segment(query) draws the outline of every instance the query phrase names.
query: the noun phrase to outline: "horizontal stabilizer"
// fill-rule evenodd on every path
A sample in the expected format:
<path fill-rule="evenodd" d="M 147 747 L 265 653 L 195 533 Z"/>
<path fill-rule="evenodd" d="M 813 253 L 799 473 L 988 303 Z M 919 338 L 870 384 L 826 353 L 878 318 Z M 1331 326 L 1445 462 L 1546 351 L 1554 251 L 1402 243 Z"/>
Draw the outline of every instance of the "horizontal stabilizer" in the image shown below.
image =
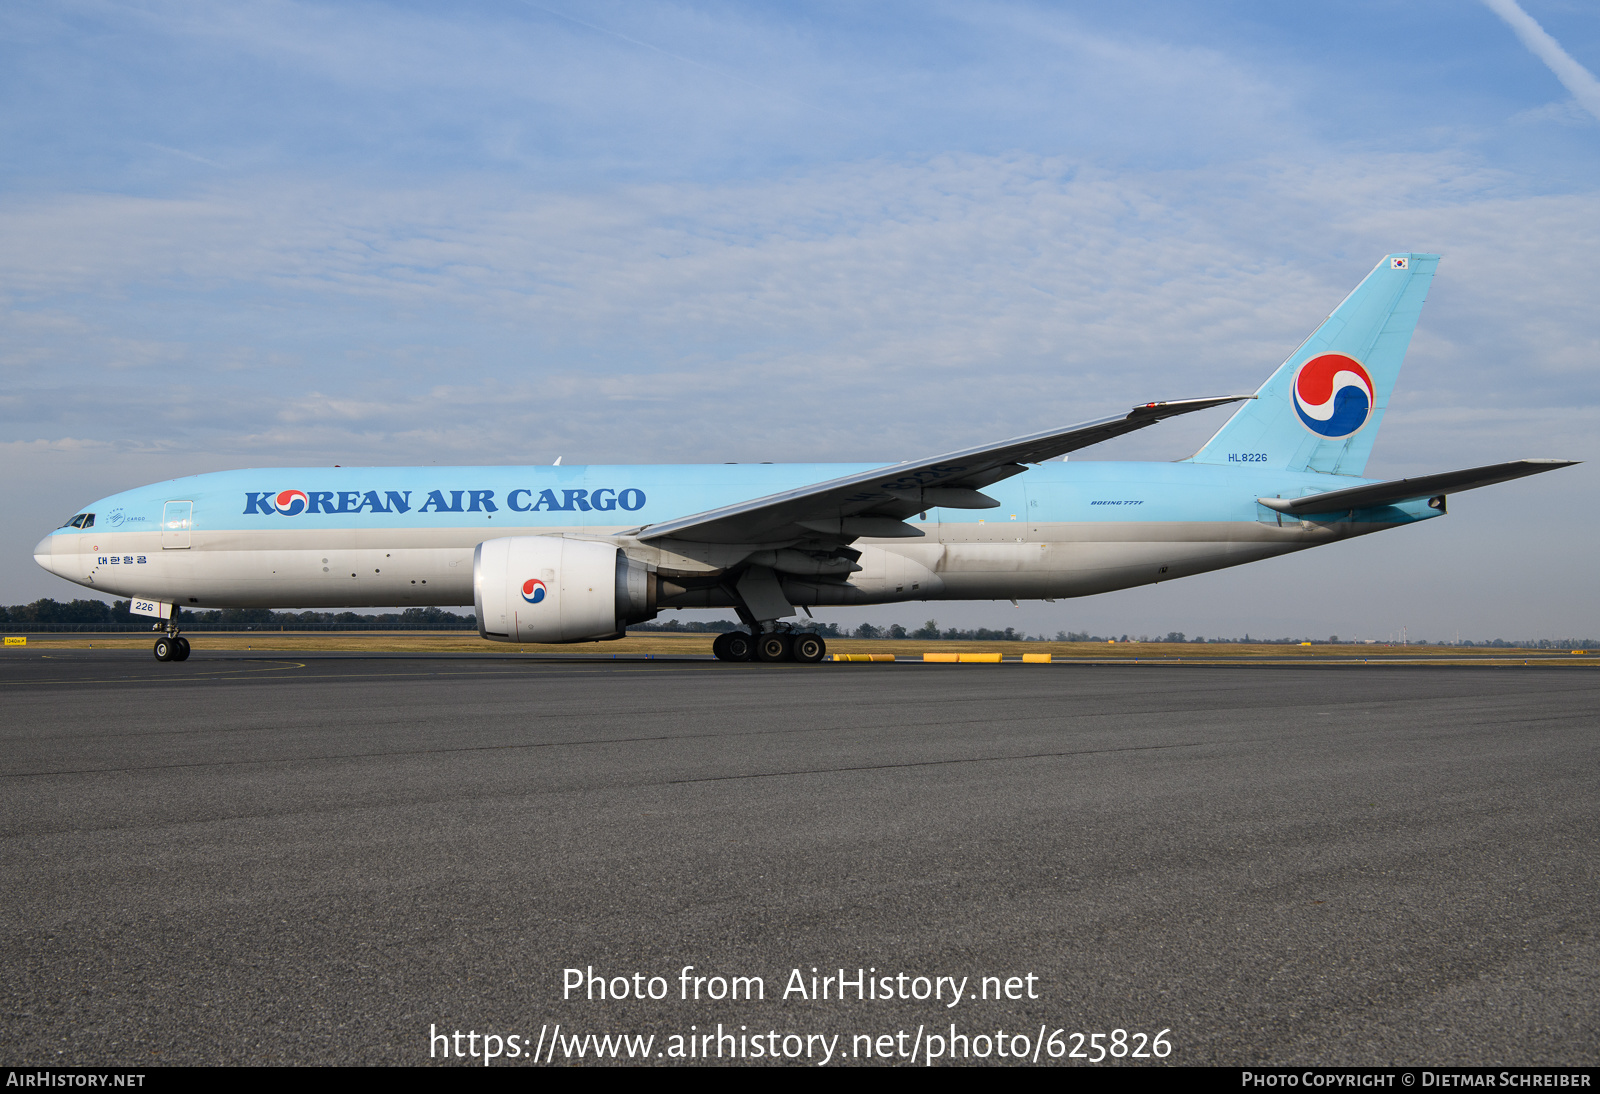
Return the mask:
<path fill-rule="evenodd" d="M 1447 472 L 1434 475 L 1369 484 L 1297 498 L 1259 498 L 1261 504 L 1280 512 L 1301 514 L 1373 507 L 1403 501 L 1431 497 L 1495 484 L 1572 465 L 1580 461 L 1549 459 L 1526 459 L 1501 464 Z"/>

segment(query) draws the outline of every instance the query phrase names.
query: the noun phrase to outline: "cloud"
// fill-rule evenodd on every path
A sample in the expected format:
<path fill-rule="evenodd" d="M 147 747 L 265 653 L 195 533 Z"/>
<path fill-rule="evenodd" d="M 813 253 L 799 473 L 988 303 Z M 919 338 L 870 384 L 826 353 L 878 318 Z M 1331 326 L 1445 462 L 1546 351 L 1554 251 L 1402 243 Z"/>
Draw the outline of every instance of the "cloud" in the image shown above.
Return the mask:
<path fill-rule="evenodd" d="M 372 192 L 290 181 L 225 185 L 178 200 L 81 194 L 16 204 L 1 216 L 0 297 L 9 300 L 0 361 L 31 368 L 0 409 L 13 430 L 135 436 L 122 417 L 134 409 L 175 436 L 251 458 L 274 447 L 391 462 L 419 445 L 464 460 L 558 447 L 573 460 L 898 457 L 1088 418 L 1138 400 L 1252 389 L 1385 252 L 1404 248 L 1447 252 L 1392 422 L 1403 420 L 1409 392 L 1431 405 L 1520 407 L 1531 442 L 1542 407 L 1594 406 L 1600 395 L 1589 361 L 1599 336 L 1585 297 L 1584 255 L 1600 242 L 1600 200 L 1595 195 L 1522 193 L 1507 177 L 1445 155 L 1374 155 L 1290 166 L 1255 163 L 1184 171 L 1110 172 L 1057 157 L 1015 154 L 849 164 L 770 180 L 621 186 L 594 193 L 520 193 L 486 184 Z M 1110 451 L 1172 457 L 1193 446 L 1188 424 L 1143 434 Z M 1380 452 L 1423 452 L 1449 440 L 1424 431 Z"/>
<path fill-rule="evenodd" d="M 870 11 L 796 12 L 792 9 L 716 3 L 589 4 L 575 23 L 558 5 L 490 4 L 436 10 L 401 4 L 245 0 L 222 7 L 177 0 L 122 6 L 78 0 L 24 12 L 29 48 L 8 57 L 16 71 L 8 134 L 29 153 L 0 165 L 0 172 L 36 183 L 41 160 L 73 179 L 137 192 L 177 178 L 209 179 L 206 162 L 245 172 L 293 166 L 388 182 L 483 171 L 588 186 L 596 179 L 770 177 L 773 171 L 849 160 L 1024 149 L 1157 163 L 1289 150 L 1302 144 L 1295 104 L 1312 100 L 1305 67 L 1096 26 L 1057 6 L 1002 3 L 879 6 Z"/>
<path fill-rule="evenodd" d="M 1544 63 L 1573 96 L 1596 120 L 1600 120 L 1600 82 L 1570 54 L 1513 0 L 1483 0 L 1486 6 L 1507 23 L 1527 48 Z"/>

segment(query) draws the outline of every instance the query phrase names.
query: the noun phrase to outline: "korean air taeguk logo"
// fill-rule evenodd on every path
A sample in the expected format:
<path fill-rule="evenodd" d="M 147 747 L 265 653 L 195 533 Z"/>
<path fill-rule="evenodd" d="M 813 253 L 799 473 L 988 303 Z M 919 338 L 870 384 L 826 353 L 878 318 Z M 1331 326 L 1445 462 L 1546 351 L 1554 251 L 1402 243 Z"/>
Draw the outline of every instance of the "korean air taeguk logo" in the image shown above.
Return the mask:
<path fill-rule="evenodd" d="M 1375 401 L 1375 386 L 1367 370 L 1351 357 L 1335 353 L 1321 355 L 1305 362 L 1296 374 L 1293 386 L 1293 399 L 1296 413 L 1307 428 L 1325 438 L 1342 438 L 1357 432 L 1367 421 Z"/>
<path fill-rule="evenodd" d="M 277 512 L 286 516 L 296 516 L 305 511 L 309 503 L 307 494 L 298 490 L 283 490 L 273 497 L 272 503 Z"/>
<path fill-rule="evenodd" d="M 547 594 L 546 583 L 538 579 L 528 579 L 522 584 L 521 593 L 524 600 L 531 604 L 537 604 L 543 601 Z"/>

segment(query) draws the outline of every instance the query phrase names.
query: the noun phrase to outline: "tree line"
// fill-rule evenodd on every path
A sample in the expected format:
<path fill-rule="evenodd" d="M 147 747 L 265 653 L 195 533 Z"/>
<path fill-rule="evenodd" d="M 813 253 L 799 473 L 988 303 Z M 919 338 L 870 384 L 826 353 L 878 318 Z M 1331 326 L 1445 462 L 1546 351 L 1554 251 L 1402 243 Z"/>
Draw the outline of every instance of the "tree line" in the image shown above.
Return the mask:
<path fill-rule="evenodd" d="M 295 630 L 394 630 L 477 631 L 476 614 L 461 615 L 435 607 L 417 607 L 396 613 L 360 614 L 353 612 L 287 612 L 264 609 L 179 610 L 179 625 L 187 631 Z M 151 617 L 130 614 L 130 601 L 75 600 L 64 603 L 45 598 L 26 605 L 0 606 L 0 628 L 15 633 L 63 632 L 148 631 L 156 621 Z M 804 628 L 829 638 L 940 640 L 961 641 L 1046 641 L 1048 636 L 1019 633 L 1015 628 L 942 628 L 932 618 L 914 630 L 897 623 L 883 626 L 866 623 L 850 628 L 817 620 L 805 620 Z M 1052 639 L 1059 642 L 1118 642 L 1294 644 L 1309 640 L 1320 644 L 1351 644 L 1357 641 L 1335 635 L 1320 639 L 1301 637 L 1252 638 L 1248 633 L 1241 638 L 1189 636 L 1175 630 L 1162 635 L 1100 635 L 1062 629 Z M 1511 640 L 1499 639 L 1448 641 L 1438 645 L 1486 648 L 1546 649 L 1600 648 L 1600 638 L 1554 638 Z M 691 621 L 673 619 L 629 626 L 630 633 L 723 633 L 743 628 L 737 620 Z M 1426 639 L 1409 639 L 1411 645 L 1432 645 Z"/>
<path fill-rule="evenodd" d="M 910 629 L 898 623 L 885 626 L 863 623 L 852 629 L 816 620 L 806 620 L 801 626 L 826 638 L 891 639 L 974 641 L 1043 641 L 1109 643 L 1212 643 L 1296 645 L 1308 641 L 1323 644 L 1366 644 L 1359 640 L 1332 635 L 1326 638 L 1292 637 L 1255 638 L 1246 633 L 1243 637 L 1187 636 L 1184 632 L 1170 631 L 1165 634 L 1095 634 L 1085 631 L 1058 631 L 1052 640 L 1044 634 L 1026 635 L 1009 626 L 1003 629 L 940 627 L 936 620 L 929 619 L 920 628 Z M 1546 649 L 1600 648 L 1600 638 L 1551 638 L 1508 641 L 1498 638 L 1490 640 L 1451 640 L 1438 645 L 1489 648 Z M 630 625 L 629 631 L 655 633 L 721 633 L 742 629 L 742 624 L 735 620 L 687 621 L 672 619 L 662 622 Z M 1409 645 L 1433 645 L 1425 639 L 1409 639 Z"/>
<path fill-rule="evenodd" d="M 184 631 L 395 629 L 414 630 L 477 630 L 476 614 L 460 615 L 433 606 L 375 615 L 350 612 L 283 612 L 266 609 L 179 610 L 178 623 Z M 0 627 L 10 632 L 149 631 L 157 621 L 153 617 L 131 614 L 128 600 L 104 601 L 76 599 L 65 604 L 48 598 L 28 604 L 0 607 Z"/>
<path fill-rule="evenodd" d="M 912 631 L 899 624 L 881 627 L 865 622 L 852 629 L 841 628 L 838 624 L 809 619 L 798 625 L 804 630 L 819 634 L 824 638 L 899 639 L 941 639 L 971 641 L 1030 641 L 1043 640 L 1043 636 L 1030 636 L 1019 633 L 1013 628 L 997 629 L 981 628 L 966 630 L 955 628 L 940 629 L 935 620 L 929 620 L 922 628 Z M 666 621 L 629 625 L 628 632 L 663 633 L 722 633 L 744 629 L 743 624 L 735 620 L 689 621 L 671 619 Z"/>

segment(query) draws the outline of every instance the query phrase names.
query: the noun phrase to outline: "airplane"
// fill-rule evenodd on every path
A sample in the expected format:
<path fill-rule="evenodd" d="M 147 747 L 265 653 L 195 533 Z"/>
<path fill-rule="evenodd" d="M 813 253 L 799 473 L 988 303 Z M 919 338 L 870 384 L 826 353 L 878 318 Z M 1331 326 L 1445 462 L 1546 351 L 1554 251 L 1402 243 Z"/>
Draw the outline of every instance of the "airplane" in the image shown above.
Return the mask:
<path fill-rule="evenodd" d="M 1365 467 L 1437 265 L 1437 254 L 1388 254 L 1253 395 L 1140 403 L 1124 414 L 892 465 L 787 464 L 270 468 L 201 474 L 113 494 L 85 508 L 37 544 L 34 559 L 48 571 L 101 593 L 130 597 L 132 611 L 155 617 L 157 660 L 184 661 L 190 648 L 179 627 L 179 609 L 474 605 L 481 637 L 507 643 L 575 643 L 614 639 L 666 609 L 732 608 L 747 629 L 720 635 L 712 650 L 722 661 L 817 662 L 827 652 L 823 638 L 792 619 L 812 608 L 918 601 L 1070 598 L 1176 579 L 1444 516 L 1448 494 L 1565 467 L 1577 461 L 1533 458 L 1386 482 L 1365 477 Z M 1231 403 L 1242 404 L 1198 453 L 1177 462 L 1069 462 L 1068 454 L 1170 418 Z"/>

